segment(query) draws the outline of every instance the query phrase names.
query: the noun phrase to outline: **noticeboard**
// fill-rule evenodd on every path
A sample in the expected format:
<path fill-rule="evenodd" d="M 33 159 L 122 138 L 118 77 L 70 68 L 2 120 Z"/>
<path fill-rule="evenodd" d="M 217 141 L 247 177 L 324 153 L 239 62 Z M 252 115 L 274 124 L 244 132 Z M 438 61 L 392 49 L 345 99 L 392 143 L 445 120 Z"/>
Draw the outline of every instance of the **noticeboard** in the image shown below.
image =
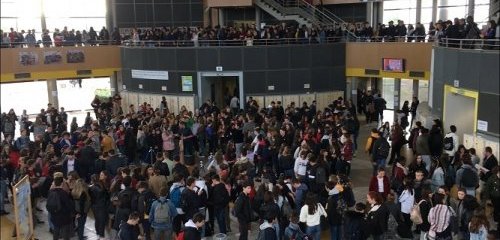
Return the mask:
<path fill-rule="evenodd" d="M 15 223 L 17 234 L 17 240 L 23 240 L 32 239 L 34 231 L 33 230 L 32 206 L 31 205 L 31 188 L 29 178 L 28 176 L 24 176 L 13 188 L 14 192 L 13 197 L 14 203 Z"/>

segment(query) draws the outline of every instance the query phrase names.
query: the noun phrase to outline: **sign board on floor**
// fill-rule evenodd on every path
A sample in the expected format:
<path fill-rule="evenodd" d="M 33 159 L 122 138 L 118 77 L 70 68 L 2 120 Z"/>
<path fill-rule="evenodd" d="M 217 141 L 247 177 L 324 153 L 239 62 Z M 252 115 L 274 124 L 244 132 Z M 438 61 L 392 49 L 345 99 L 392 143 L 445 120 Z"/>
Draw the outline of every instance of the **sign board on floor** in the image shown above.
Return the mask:
<path fill-rule="evenodd" d="M 31 188 L 29 178 L 27 175 L 16 184 L 13 187 L 14 194 L 13 195 L 15 221 L 15 225 L 17 230 L 17 239 L 22 240 L 32 239 L 34 232 L 34 228 L 32 215 L 31 194 Z"/>

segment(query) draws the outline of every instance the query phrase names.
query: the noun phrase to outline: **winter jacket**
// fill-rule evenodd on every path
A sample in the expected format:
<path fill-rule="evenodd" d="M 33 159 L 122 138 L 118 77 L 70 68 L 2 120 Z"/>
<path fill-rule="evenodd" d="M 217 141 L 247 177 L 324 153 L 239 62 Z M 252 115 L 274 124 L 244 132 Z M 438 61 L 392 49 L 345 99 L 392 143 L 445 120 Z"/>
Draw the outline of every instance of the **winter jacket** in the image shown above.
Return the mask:
<path fill-rule="evenodd" d="M 276 232 L 272 224 L 271 225 L 268 221 L 264 221 L 259 227 L 259 235 L 258 239 L 269 240 L 277 240 L 277 237 Z"/>
<path fill-rule="evenodd" d="M 224 183 L 219 183 L 213 187 L 212 193 L 211 198 L 212 196 L 212 203 L 214 207 L 214 209 L 218 210 L 225 209 L 226 205 L 227 207 L 229 202 L 230 197 L 228 192 Z"/>
<path fill-rule="evenodd" d="M 386 176 L 384 176 L 383 182 L 384 186 L 383 190 L 385 191 L 381 193 L 384 197 L 385 199 L 390 192 L 390 181 L 388 177 Z M 369 186 L 369 191 L 379 192 L 379 189 L 377 176 L 372 176 Z"/>
<path fill-rule="evenodd" d="M 360 240 L 365 239 L 363 230 L 364 218 L 364 213 L 362 213 L 354 211 L 346 211 L 343 221 L 344 222 L 343 227 L 343 236 L 345 236 L 345 239 L 354 240 Z"/>
<path fill-rule="evenodd" d="M 137 240 L 140 232 L 138 226 L 131 225 L 124 221 L 119 225 L 119 229 L 118 236 L 120 240 Z"/>
<path fill-rule="evenodd" d="M 235 214 L 239 222 L 248 223 L 252 220 L 252 211 L 249 197 L 245 194 L 241 193 L 236 200 L 234 208 Z"/>
<path fill-rule="evenodd" d="M 372 206 L 366 217 L 364 228 L 363 232 L 367 233 L 366 236 L 379 236 L 385 232 L 386 232 L 388 228 L 388 224 L 387 224 L 389 216 L 389 212 L 387 208 L 384 204 L 380 205 L 376 205 Z"/>
<path fill-rule="evenodd" d="M 427 134 L 423 134 L 417 137 L 415 145 L 416 149 L 414 149 L 418 155 L 429 155 L 431 154 L 429 146 L 429 135 Z"/>

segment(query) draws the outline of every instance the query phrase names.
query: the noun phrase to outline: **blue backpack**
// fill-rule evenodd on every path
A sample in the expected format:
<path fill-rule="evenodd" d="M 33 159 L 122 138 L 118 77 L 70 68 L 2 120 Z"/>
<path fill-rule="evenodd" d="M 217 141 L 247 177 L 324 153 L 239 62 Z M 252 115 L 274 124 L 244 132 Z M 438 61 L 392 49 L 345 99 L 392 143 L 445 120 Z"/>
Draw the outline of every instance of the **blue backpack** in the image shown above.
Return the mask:
<path fill-rule="evenodd" d="M 184 189 L 184 187 L 180 186 L 176 186 L 170 193 L 170 197 L 169 197 L 173 204 L 176 208 L 180 208 L 181 206 L 181 196 L 182 192 Z"/>

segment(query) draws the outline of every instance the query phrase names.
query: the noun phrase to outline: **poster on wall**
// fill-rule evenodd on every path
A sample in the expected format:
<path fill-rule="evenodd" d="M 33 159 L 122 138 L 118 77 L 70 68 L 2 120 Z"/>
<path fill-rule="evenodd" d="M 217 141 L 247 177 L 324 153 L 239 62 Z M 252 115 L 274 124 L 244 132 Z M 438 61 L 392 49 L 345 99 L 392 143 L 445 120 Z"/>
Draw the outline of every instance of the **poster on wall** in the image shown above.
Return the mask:
<path fill-rule="evenodd" d="M 19 52 L 19 63 L 24 66 L 29 66 L 38 64 L 38 54 L 34 52 Z"/>
<path fill-rule="evenodd" d="M 193 91 L 193 83 L 192 76 L 181 76 L 182 84 L 182 91 L 185 92 Z"/>
<path fill-rule="evenodd" d="M 69 50 L 66 55 L 67 61 L 67 63 L 81 63 L 85 62 L 85 56 L 83 51 L 81 50 Z"/>
<path fill-rule="evenodd" d="M 60 51 L 47 51 L 45 52 L 44 53 L 44 64 L 53 64 L 62 63 L 62 55 Z"/>

